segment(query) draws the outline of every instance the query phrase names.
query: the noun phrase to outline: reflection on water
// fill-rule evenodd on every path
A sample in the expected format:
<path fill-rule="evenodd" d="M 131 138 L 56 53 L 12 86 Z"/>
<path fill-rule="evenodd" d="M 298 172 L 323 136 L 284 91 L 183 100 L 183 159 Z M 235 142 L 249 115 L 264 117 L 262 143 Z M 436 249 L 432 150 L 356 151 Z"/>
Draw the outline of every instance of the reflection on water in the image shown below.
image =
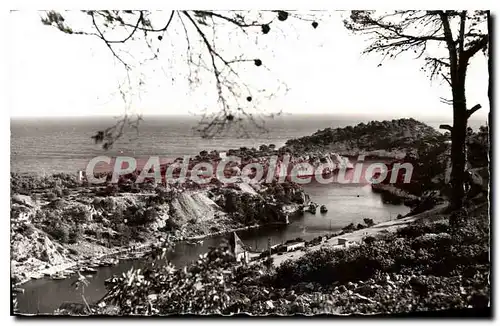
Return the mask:
<path fill-rule="evenodd" d="M 276 226 L 237 232 L 245 244 L 257 250 L 266 250 L 269 238 L 275 244 L 299 237 L 309 240 L 319 235 L 340 230 L 343 227 L 352 222 L 356 224 L 363 222 L 363 218 L 371 218 L 377 223 L 393 219 L 399 214 L 405 214 L 410 210 L 406 207 L 399 205 L 390 205 L 382 203 L 380 195 L 372 192 L 369 185 L 347 184 L 336 184 L 324 185 L 316 183 L 302 185 L 315 203 L 327 205 L 328 210 L 327 214 L 316 213 L 315 215 L 306 212 L 303 216 L 292 219 L 290 224 L 285 226 Z M 24 294 L 18 294 L 18 306 L 21 313 L 51 313 L 64 302 L 82 302 L 80 290 L 72 289 L 71 285 L 76 279 L 76 275 L 64 280 L 57 280 L 43 279 L 31 281 L 22 286 L 25 290 Z M 105 293 L 104 281 L 112 276 L 126 271 L 132 267 L 139 268 L 145 263 L 139 260 L 122 261 L 117 266 L 100 268 L 97 274 L 92 275 L 89 286 L 85 290 L 85 295 L 88 301 L 95 301 L 101 298 Z M 223 237 L 205 238 L 202 245 L 190 245 L 183 243 L 178 243 L 172 252 L 168 253 L 167 258 L 178 266 L 183 266 L 194 260 L 212 246 L 217 246 L 223 241 Z"/>

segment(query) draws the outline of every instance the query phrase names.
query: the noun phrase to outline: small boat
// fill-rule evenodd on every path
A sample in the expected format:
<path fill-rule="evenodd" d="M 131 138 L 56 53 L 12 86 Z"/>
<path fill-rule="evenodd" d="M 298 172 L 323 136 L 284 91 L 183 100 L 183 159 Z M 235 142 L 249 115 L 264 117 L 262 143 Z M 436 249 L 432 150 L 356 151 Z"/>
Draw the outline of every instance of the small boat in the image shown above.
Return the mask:
<path fill-rule="evenodd" d="M 31 277 L 31 279 L 36 280 L 41 278 L 44 276 L 41 274 L 32 274 Z"/>
<path fill-rule="evenodd" d="M 189 245 L 201 245 L 203 244 L 203 240 L 195 240 L 193 241 L 187 241 L 185 242 Z"/>
<path fill-rule="evenodd" d="M 13 288 L 14 292 L 23 294 L 25 290 L 26 289 L 20 288 L 14 288 L 14 290 Z"/>
<path fill-rule="evenodd" d="M 97 270 L 93 268 L 89 267 L 85 267 L 81 269 L 80 268 L 80 273 L 97 273 Z"/>

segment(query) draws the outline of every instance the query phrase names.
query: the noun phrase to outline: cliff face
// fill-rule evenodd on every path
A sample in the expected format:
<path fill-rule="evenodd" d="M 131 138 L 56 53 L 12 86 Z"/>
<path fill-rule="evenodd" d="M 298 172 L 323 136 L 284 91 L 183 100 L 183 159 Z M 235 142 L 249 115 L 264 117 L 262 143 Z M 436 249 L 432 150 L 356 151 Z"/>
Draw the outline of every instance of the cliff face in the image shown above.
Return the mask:
<path fill-rule="evenodd" d="M 17 281 L 27 278 L 32 272 L 52 266 L 64 264 L 73 263 L 73 260 L 68 257 L 68 249 L 64 248 L 61 244 L 51 238 L 48 234 L 32 223 L 36 216 L 40 210 L 38 203 L 25 196 L 14 195 L 11 207 L 11 269 L 13 273 L 12 277 Z M 22 198 L 22 204 L 18 199 Z"/>
<path fill-rule="evenodd" d="M 193 223 L 200 221 L 214 219 L 216 211 L 221 211 L 221 208 L 216 205 L 212 200 L 208 198 L 206 192 L 186 192 L 178 195 L 171 203 L 171 210 L 179 219 L 181 221 L 187 222 L 193 220 Z"/>
<path fill-rule="evenodd" d="M 214 195 L 216 203 L 226 212 L 233 216 L 233 220 L 237 220 L 246 225 L 277 223 L 287 223 L 287 216 L 291 215 L 300 210 L 302 205 L 307 205 L 309 202 L 309 196 L 296 184 L 285 182 L 286 183 L 260 184 L 254 184 L 250 185 L 242 183 L 225 188 L 216 188 L 211 191 Z M 240 187 L 247 188 L 251 188 L 253 192 L 248 190 L 241 192 Z"/>
<path fill-rule="evenodd" d="M 278 184 L 252 184 L 238 183 L 221 186 L 209 186 L 195 190 L 187 190 L 183 187 L 166 189 L 162 186 L 147 185 L 138 192 L 128 192 L 127 185 L 115 186 L 113 192 L 108 192 L 106 187 L 42 188 L 38 181 L 17 179 L 17 185 L 22 184 L 23 192 L 30 193 L 26 184 L 33 186 L 35 190 L 30 196 L 13 193 L 11 207 L 11 252 L 13 277 L 18 281 L 29 278 L 31 273 L 48 269 L 53 270 L 59 266 L 73 263 L 85 257 L 95 257 L 127 246 L 147 244 L 167 235 L 179 239 L 229 231 L 238 228 L 260 224 L 285 222 L 287 215 L 299 209 L 299 205 L 306 203 L 308 199 L 299 186 L 290 183 Z"/>
<path fill-rule="evenodd" d="M 410 118 L 387 121 L 372 121 L 367 124 L 361 123 L 353 127 L 337 128 L 336 129 L 328 128 L 318 131 L 312 135 L 290 140 L 286 142 L 285 148 L 293 153 L 332 151 L 341 155 L 352 156 L 361 154 L 377 156 L 396 157 L 403 157 L 405 153 L 412 150 L 414 142 L 429 137 L 437 137 L 441 135 L 438 131 L 429 126 L 414 119 Z"/>

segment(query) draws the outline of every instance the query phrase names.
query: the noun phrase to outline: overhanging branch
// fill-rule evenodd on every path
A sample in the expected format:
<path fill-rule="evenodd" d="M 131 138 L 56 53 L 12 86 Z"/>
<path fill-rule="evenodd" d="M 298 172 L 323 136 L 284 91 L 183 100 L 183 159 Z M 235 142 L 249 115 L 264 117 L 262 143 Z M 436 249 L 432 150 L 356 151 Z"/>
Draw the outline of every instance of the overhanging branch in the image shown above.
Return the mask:
<path fill-rule="evenodd" d="M 471 108 L 472 109 L 467 110 L 467 118 L 468 118 L 482 107 L 480 106 L 482 105 L 478 104 Z"/>

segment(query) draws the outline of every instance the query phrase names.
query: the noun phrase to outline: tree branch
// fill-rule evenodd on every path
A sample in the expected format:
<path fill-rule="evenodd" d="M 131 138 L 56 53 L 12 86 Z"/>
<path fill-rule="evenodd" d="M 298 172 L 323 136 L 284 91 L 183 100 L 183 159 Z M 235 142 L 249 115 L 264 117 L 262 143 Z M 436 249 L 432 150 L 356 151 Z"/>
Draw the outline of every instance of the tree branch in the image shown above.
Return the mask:
<path fill-rule="evenodd" d="M 482 105 L 478 104 L 471 108 L 472 109 L 467 110 L 467 118 L 468 118 L 482 107 L 480 106 Z"/>
<path fill-rule="evenodd" d="M 452 132 L 453 128 L 453 127 L 447 124 L 443 124 L 439 126 L 439 129 L 442 129 L 447 130 L 451 132 Z"/>
<path fill-rule="evenodd" d="M 95 20 L 94 14 L 92 11 L 90 14 L 92 18 L 92 22 L 99 35 L 98 36 L 98 37 L 103 40 L 112 53 L 114 57 L 120 61 L 124 66 L 128 71 L 130 69 L 129 65 L 125 62 L 123 61 L 121 57 L 117 55 L 110 43 L 108 42 L 99 28 Z"/>
<path fill-rule="evenodd" d="M 484 48 L 488 45 L 488 35 L 483 35 L 480 39 L 476 40 L 467 50 L 464 50 L 463 55 L 464 55 L 464 59 L 468 60 L 469 59 L 475 54 L 479 51 Z"/>

